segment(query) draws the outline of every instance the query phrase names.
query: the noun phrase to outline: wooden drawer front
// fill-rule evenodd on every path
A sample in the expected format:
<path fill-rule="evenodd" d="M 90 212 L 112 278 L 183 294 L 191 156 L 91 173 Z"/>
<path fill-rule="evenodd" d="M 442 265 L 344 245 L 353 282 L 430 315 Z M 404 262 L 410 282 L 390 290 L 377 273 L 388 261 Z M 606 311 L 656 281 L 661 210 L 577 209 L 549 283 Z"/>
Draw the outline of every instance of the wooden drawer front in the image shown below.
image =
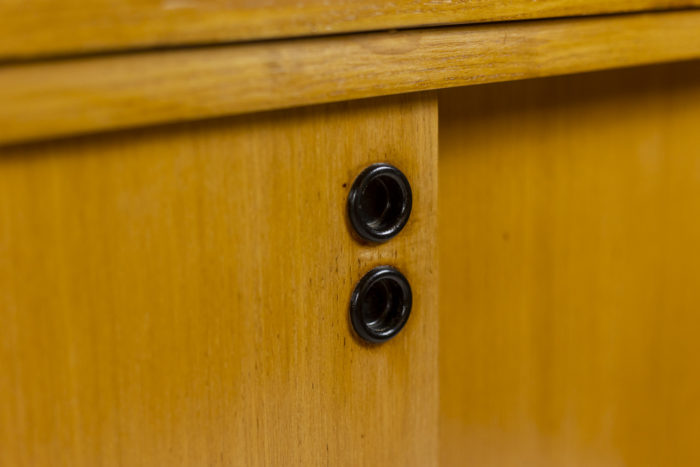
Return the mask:
<path fill-rule="evenodd" d="M 437 135 L 435 98 L 415 95 L 118 133 L 3 149 L 0 158 L 0 363 L 0 465 L 388 465 L 433 465 L 437 454 L 437 337 L 435 248 Z M 414 187 L 414 209 L 409 223 L 397 238 L 379 246 L 364 246 L 351 239 L 346 223 L 345 200 L 350 182 L 367 164 L 385 160 L 403 169 Z M 414 308 L 407 326 L 395 339 L 378 346 L 364 345 L 355 338 L 348 323 L 348 301 L 355 282 L 372 266 L 392 263 L 405 273 L 414 288 Z"/>

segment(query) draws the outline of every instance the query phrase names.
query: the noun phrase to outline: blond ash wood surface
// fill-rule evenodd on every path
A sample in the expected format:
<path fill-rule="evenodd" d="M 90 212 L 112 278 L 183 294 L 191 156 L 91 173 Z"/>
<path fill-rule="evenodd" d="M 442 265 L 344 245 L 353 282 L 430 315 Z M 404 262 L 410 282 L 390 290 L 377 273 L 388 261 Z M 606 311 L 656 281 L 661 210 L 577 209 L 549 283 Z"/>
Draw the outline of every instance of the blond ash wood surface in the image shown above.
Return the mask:
<path fill-rule="evenodd" d="M 437 323 L 436 244 L 437 110 L 434 97 L 415 95 L 90 137 L 2 150 L 0 159 L 0 466 L 178 465 L 434 465 L 437 454 Z M 375 161 L 389 161 L 404 170 L 414 187 L 414 209 L 409 224 L 395 240 L 372 248 L 351 241 L 344 214 L 347 187 L 362 168 Z M 348 301 L 355 282 L 373 266 L 387 263 L 399 266 L 414 286 L 414 309 L 405 330 L 382 346 L 365 346 L 353 337 L 348 320 Z"/>
<path fill-rule="evenodd" d="M 699 466 L 700 397 L 700 247 L 700 63 L 687 64 L 461 89 L 440 94 L 440 144 L 439 175 L 441 465 L 519 466 Z"/>
<path fill-rule="evenodd" d="M 700 6 L 697 0 L 447 0 L 430 1 L 398 0 L 387 2 L 376 0 L 344 0 L 331 2 L 324 0 L 131 0 L 116 2 L 112 0 L 63 0 L 59 9 L 53 0 L 1 0 L 0 5 L 0 59 L 133 48 L 210 43 L 233 41 L 413 27 L 427 25 L 581 15 Z"/>
<path fill-rule="evenodd" d="M 0 143 L 156 123 L 177 121 L 309 104 L 449 87 L 700 57 L 700 11 L 680 12 L 423 30 L 394 33 L 381 33 L 321 39 L 269 42 L 257 44 L 102 57 L 9 66 L 0 69 Z"/>

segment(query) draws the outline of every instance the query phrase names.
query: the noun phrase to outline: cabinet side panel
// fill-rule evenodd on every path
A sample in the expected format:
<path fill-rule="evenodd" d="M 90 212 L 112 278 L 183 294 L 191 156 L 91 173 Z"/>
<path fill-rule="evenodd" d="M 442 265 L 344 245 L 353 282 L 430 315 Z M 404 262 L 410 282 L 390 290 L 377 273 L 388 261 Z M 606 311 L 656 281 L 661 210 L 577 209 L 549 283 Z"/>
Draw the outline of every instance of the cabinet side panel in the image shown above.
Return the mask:
<path fill-rule="evenodd" d="M 504 466 L 691 466 L 700 464 L 697 442 L 700 437 L 700 247 L 700 63 L 696 62 L 453 90 L 439 95 L 440 113 L 440 310 L 441 458 L 443 465 Z"/>

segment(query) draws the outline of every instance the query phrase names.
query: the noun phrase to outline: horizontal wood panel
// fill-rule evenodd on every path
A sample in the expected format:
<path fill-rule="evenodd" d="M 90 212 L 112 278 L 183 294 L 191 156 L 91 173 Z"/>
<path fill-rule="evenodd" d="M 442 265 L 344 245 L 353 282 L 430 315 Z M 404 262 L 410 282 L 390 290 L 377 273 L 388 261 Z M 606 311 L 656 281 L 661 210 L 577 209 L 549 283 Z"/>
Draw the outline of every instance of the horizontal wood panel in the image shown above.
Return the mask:
<path fill-rule="evenodd" d="M 104 135 L 0 149 L 0 465 L 7 466 L 348 465 L 435 465 L 437 440 L 437 319 L 436 249 L 437 111 L 434 96 L 406 96 Z M 403 169 L 414 188 L 413 213 L 403 232 L 390 242 L 376 247 L 354 242 L 345 219 L 345 197 L 355 176 L 370 163 L 387 161 Z M 347 315 L 353 286 L 365 272 L 380 264 L 394 264 L 411 280 L 415 305 L 405 329 L 388 343 L 369 346 L 355 338 Z"/>
<path fill-rule="evenodd" d="M 451 90 L 440 94 L 439 225 L 440 264 L 441 466 L 517 467 L 662 466 L 692 467 L 700 465 L 700 338 L 700 248 L 700 63 L 689 63 Z"/>
<path fill-rule="evenodd" d="M 473 26 L 290 41 L 77 59 L 44 63 L 7 66 L 0 69 L 0 143 L 4 143 L 166 122 L 195 119 L 286 107 L 440 88 L 552 75 L 700 57 L 700 13 L 691 11 Z"/>
<path fill-rule="evenodd" d="M 322 0 L 129 0 L 125 1 L 103 0 L 63 0 L 58 8 L 54 0 L 1 0 L 0 5 L 0 59 L 118 49 L 262 39 L 356 31 L 380 30 L 428 25 L 581 15 L 699 6 L 698 0 L 461 0 L 439 0 L 435 1 L 399 0 L 390 2 L 375 0 L 343 0 L 330 2 Z"/>

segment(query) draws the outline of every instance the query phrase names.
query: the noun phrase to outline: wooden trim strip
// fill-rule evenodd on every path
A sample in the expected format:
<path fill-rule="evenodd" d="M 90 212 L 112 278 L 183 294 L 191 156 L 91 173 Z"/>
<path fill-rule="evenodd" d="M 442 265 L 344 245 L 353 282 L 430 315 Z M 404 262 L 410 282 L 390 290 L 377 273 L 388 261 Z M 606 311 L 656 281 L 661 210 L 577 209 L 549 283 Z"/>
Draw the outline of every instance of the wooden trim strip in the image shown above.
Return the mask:
<path fill-rule="evenodd" d="M 7 143 L 82 133 L 212 117 L 304 105 L 418 91 L 688 59 L 700 58 L 700 10 L 689 11 L 486 25 L 298 40 L 90 58 L 0 67 L 0 142 Z"/>
<path fill-rule="evenodd" d="M 685 8 L 700 6 L 700 0 L 436 0 L 429 1 L 409 0 L 265 0 L 62 0 L 59 5 L 53 0 L 0 0 L 0 58 L 4 59 L 154 47 L 190 45 L 296 37 L 324 34 L 382 30 L 434 25 L 577 16 Z"/>

